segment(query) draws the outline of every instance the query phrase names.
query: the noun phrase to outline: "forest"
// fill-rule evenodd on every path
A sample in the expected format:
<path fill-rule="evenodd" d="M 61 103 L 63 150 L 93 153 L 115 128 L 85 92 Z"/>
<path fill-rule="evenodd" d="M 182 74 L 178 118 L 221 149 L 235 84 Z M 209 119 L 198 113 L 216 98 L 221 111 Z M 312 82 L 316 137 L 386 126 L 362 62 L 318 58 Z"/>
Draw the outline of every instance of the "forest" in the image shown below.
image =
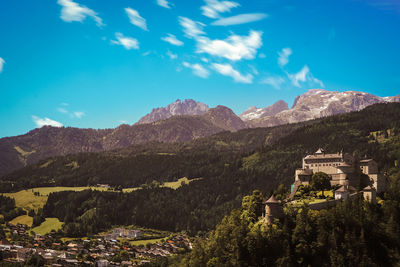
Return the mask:
<path fill-rule="evenodd" d="M 367 156 L 376 160 L 382 172 L 393 175 L 400 162 L 400 103 L 372 105 L 362 111 L 329 117 L 313 123 L 292 128 L 287 134 L 273 142 L 264 144 L 253 151 L 225 152 L 218 153 L 212 150 L 199 152 L 202 156 L 184 157 L 186 166 L 199 167 L 190 174 L 182 172 L 178 176 L 188 174 L 189 178 L 202 177 L 203 179 L 195 181 L 176 190 L 150 185 L 144 189 L 128 193 L 88 191 L 52 193 L 43 209 L 44 217 L 56 217 L 65 223 L 63 230 L 68 235 L 75 236 L 90 235 L 114 225 L 134 224 L 142 226 L 172 231 L 186 231 L 193 235 L 212 230 L 222 218 L 226 214 L 240 206 L 243 197 L 258 188 L 267 198 L 280 183 L 288 187 L 293 181 L 294 170 L 301 166 L 301 158 L 308 153 L 312 153 L 322 146 L 327 152 L 335 152 L 343 150 L 360 158 Z M 183 171 L 177 167 L 176 171 Z M 153 171 L 159 170 L 156 166 Z M 203 157 L 203 161 L 198 160 Z"/>
<path fill-rule="evenodd" d="M 361 196 L 353 200 L 349 199 L 330 209 L 318 211 L 311 210 L 306 206 L 299 208 L 288 206 L 285 210 L 285 217 L 281 220 L 268 225 L 261 219 L 260 207 L 263 196 L 259 191 L 254 191 L 252 195 L 244 197 L 241 208 L 234 210 L 222 220 L 216 229 L 203 238 L 198 238 L 193 250 L 189 254 L 170 259 L 163 259 L 157 265 L 186 266 L 397 266 L 400 262 L 400 168 L 392 168 L 390 189 L 385 193 L 383 204 L 373 204 L 364 200 Z"/>

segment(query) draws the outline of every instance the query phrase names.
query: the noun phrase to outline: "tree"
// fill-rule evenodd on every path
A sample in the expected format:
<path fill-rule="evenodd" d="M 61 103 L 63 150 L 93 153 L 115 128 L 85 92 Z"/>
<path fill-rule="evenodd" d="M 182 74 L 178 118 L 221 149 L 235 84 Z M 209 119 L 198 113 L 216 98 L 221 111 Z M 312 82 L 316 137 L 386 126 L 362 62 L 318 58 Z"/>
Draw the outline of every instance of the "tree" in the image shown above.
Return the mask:
<path fill-rule="evenodd" d="M 315 172 L 317 173 L 313 174 L 311 181 L 311 185 L 314 190 L 324 190 L 328 189 L 328 191 L 331 187 L 330 182 L 330 176 L 327 174 L 323 172 Z"/>

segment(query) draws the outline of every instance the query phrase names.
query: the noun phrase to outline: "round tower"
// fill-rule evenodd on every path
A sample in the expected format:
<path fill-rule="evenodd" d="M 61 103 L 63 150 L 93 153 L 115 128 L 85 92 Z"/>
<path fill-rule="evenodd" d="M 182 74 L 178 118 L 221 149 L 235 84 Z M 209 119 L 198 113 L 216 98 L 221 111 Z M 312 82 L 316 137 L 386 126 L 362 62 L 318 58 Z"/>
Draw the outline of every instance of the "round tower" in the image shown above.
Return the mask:
<path fill-rule="evenodd" d="M 284 215 L 283 210 L 283 206 L 281 201 L 274 199 L 276 198 L 272 195 L 266 202 L 265 211 L 265 217 L 267 224 L 269 224 L 273 222 L 275 218 L 279 219 L 283 217 Z"/>

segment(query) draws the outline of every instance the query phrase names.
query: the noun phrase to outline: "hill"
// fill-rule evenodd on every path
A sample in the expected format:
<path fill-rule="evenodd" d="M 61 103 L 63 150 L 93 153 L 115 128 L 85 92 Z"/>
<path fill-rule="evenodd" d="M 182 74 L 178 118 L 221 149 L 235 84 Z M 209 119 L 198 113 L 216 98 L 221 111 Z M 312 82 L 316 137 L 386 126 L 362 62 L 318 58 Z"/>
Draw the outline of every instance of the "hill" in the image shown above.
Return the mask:
<path fill-rule="evenodd" d="M 219 112 L 223 108 L 219 107 L 214 109 L 209 109 L 206 114 L 202 115 L 188 116 L 176 116 L 148 124 L 130 125 L 125 124 L 113 129 L 96 130 L 92 129 L 83 129 L 67 127 L 60 128 L 45 126 L 39 129 L 35 129 L 24 135 L 13 137 L 9 137 L 0 139 L 0 176 L 37 162 L 48 157 L 68 155 L 83 152 L 94 152 L 105 151 L 122 148 L 135 144 L 145 143 L 154 141 L 171 143 L 176 142 L 184 142 L 208 136 L 226 130 L 237 130 L 245 127 L 243 122 L 228 108 L 224 108 L 225 112 Z"/>
<path fill-rule="evenodd" d="M 205 230 L 211 230 L 221 219 L 224 214 L 240 206 L 241 198 L 256 189 L 268 194 L 281 183 L 288 186 L 293 182 L 294 170 L 301 166 L 301 158 L 308 152 L 315 151 L 319 146 L 330 152 L 336 152 L 344 148 L 347 152 L 362 156 L 366 155 L 376 160 L 381 171 L 391 173 L 400 160 L 400 103 L 373 105 L 361 111 L 329 117 L 308 125 L 302 125 L 292 130 L 285 136 L 263 145 L 254 152 L 243 149 L 234 150 L 212 149 L 206 139 L 200 140 L 209 147 L 195 155 L 189 148 L 187 155 L 184 150 L 170 156 L 174 160 L 173 165 L 165 164 L 163 168 L 158 168 L 158 163 L 150 166 L 152 172 L 143 168 L 137 168 L 149 174 L 142 177 L 153 177 L 165 173 L 174 173 L 179 177 L 184 176 L 179 171 L 197 176 L 185 175 L 189 178 L 203 178 L 180 187 L 176 190 L 160 187 L 154 182 L 145 189 L 123 194 L 111 192 L 86 191 L 78 192 L 62 192 L 50 194 L 44 209 L 46 217 L 56 217 L 61 221 L 66 222 L 65 231 L 73 235 L 79 235 L 96 232 L 111 225 L 134 224 L 173 231 L 185 230 L 194 233 Z M 94 210 L 89 218 L 82 216 L 87 210 Z M 16 175 L 15 180 L 23 179 L 24 175 Z M 264 140 L 268 133 L 260 133 Z M 153 162 L 153 158 L 148 158 L 144 161 Z M 103 173 L 110 167 L 104 165 Z M 243 131 L 238 131 L 235 135 L 241 135 Z M 246 128 L 245 133 L 252 132 Z M 152 154 L 156 158 L 162 156 Z M 98 221 L 98 224 L 88 223 Z M 87 169 L 88 173 L 93 169 Z M 194 147 L 194 143 L 189 144 Z"/>

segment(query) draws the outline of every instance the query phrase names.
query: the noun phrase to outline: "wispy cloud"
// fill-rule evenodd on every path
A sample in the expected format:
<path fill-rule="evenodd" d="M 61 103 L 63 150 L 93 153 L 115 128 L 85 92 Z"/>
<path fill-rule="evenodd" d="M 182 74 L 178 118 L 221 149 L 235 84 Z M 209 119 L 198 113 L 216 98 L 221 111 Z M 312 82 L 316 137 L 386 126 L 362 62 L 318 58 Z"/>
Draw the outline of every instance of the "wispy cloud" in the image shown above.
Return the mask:
<path fill-rule="evenodd" d="M 297 87 L 301 87 L 300 82 L 304 83 L 307 82 L 312 82 L 310 83 L 321 85 L 319 86 L 324 87 L 324 85 L 322 81 L 314 77 L 309 68 L 306 64 L 300 71 L 294 74 L 288 74 L 289 79 L 291 80 L 293 85 Z"/>
<path fill-rule="evenodd" d="M 283 77 L 279 76 L 269 76 L 271 77 L 267 77 L 260 81 L 261 84 L 266 84 L 270 85 L 276 89 L 280 89 L 282 85 L 285 81 L 285 79 Z"/>
<path fill-rule="evenodd" d="M 242 14 L 234 16 L 219 19 L 210 24 L 212 25 L 219 26 L 226 26 L 233 25 L 244 24 L 261 20 L 267 18 L 267 14 L 263 13 L 249 13 L 247 14 Z"/>
<path fill-rule="evenodd" d="M 262 32 L 251 30 L 248 36 L 231 35 L 225 40 L 211 40 L 206 37 L 201 37 L 197 38 L 197 53 L 207 53 L 211 55 L 225 58 L 230 60 L 235 61 L 243 59 L 253 59 L 257 53 L 257 49 L 262 46 Z"/>
<path fill-rule="evenodd" d="M 210 74 L 210 72 L 205 68 L 201 65 L 196 63 L 197 64 L 191 64 L 187 62 L 183 62 L 183 66 L 184 66 L 188 68 L 192 69 L 193 74 L 202 78 L 207 78 Z"/>
<path fill-rule="evenodd" d="M 171 34 L 168 33 L 167 36 L 160 38 L 164 41 L 176 46 L 183 46 L 184 44 L 183 42 L 177 39 L 175 35 Z"/>
<path fill-rule="evenodd" d="M 80 111 L 75 111 L 74 113 L 73 111 L 73 116 L 79 119 L 83 117 L 85 114 L 84 112 Z"/>
<path fill-rule="evenodd" d="M 125 8 L 125 11 L 128 16 L 131 23 L 136 26 L 146 31 L 148 31 L 146 20 L 142 17 L 140 15 L 138 11 L 128 7 L 129 8 Z"/>
<path fill-rule="evenodd" d="M 251 74 L 243 75 L 238 71 L 233 68 L 230 64 L 223 64 L 213 63 L 212 66 L 216 71 L 223 75 L 228 76 L 233 78 L 235 82 L 242 83 L 252 83 L 253 77 Z"/>
<path fill-rule="evenodd" d="M 173 53 L 172 52 L 168 50 L 166 54 L 168 55 L 166 56 L 168 56 L 172 59 L 177 59 L 178 57 L 178 55 Z"/>
<path fill-rule="evenodd" d="M 220 15 L 220 13 L 230 12 L 231 9 L 240 6 L 240 4 L 236 2 L 230 1 L 207 0 L 206 0 L 205 1 L 205 5 L 201 7 L 202 12 L 204 16 L 206 16 L 210 18 L 218 18 Z"/>
<path fill-rule="evenodd" d="M 85 114 L 85 112 L 81 111 L 77 111 L 71 112 L 66 108 L 68 105 L 67 103 L 63 103 L 60 105 L 64 107 L 58 107 L 57 110 L 58 112 L 69 115 L 72 118 L 78 118 L 78 119 L 82 118 Z"/>
<path fill-rule="evenodd" d="M 170 9 L 172 5 L 171 3 L 166 0 L 157 0 L 157 4 L 162 7 Z"/>
<path fill-rule="evenodd" d="M 186 37 L 195 39 L 202 35 L 206 34 L 205 33 L 203 30 L 203 29 L 205 25 L 203 23 L 191 20 L 191 19 L 184 17 L 179 17 L 179 22 L 180 24 L 183 28 L 184 34 L 185 32 Z"/>
<path fill-rule="evenodd" d="M 4 59 L 0 57 L 0 74 L 2 72 L 4 67 L 5 61 Z"/>
<path fill-rule="evenodd" d="M 262 53 L 261 52 L 258 56 L 258 57 L 264 59 L 262 58 L 266 58 L 266 54 Z"/>
<path fill-rule="evenodd" d="M 44 118 L 40 118 L 36 116 L 33 115 L 32 118 L 33 121 L 36 125 L 36 127 L 40 128 L 44 126 L 62 127 L 63 127 L 63 124 L 54 120 L 50 119 L 46 117 Z"/>
<path fill-rule="evenodd" d="M 288 47 L 287 48 L 283 48 L 282 51 L 278 52 L 279 57 L 278 60 L 278 65 L 282 67 L 288 64 L 289 62 L 289 57 L 292 53 L 292 49 Z"/>
<path fill-rule="evenodd" d="M 124 48 L 128 50 L 135 49 L 139 49 L 139 43 L 137 39 L 131 37 L 127 37 L 125 36 L 121 33 L 117 32 L 115 35 L 117 40 L 111 40 L 111 43 L 124 46 Z"/>
<path fill-rule="evenodd" d="M 57 107 L 57 111 L 61 113 L 67 114 L 68 112 L 68 110 L 64 108 L 59 107 L 58 109 Z"/>
<path fill-rule="evenodd" d="M 81 5 L 71 0 L 58 0 L 57 3 L 62 6 L 61 13 L 61 19 L 65 21 L 66 22 L 75 22 L 73 21 L 81 22 L 87 17 L 91 17 L 96 23 L 99 27 L 104 25 L 101 18 L 98 16 L 96 12 L 91 9 Z"/>

